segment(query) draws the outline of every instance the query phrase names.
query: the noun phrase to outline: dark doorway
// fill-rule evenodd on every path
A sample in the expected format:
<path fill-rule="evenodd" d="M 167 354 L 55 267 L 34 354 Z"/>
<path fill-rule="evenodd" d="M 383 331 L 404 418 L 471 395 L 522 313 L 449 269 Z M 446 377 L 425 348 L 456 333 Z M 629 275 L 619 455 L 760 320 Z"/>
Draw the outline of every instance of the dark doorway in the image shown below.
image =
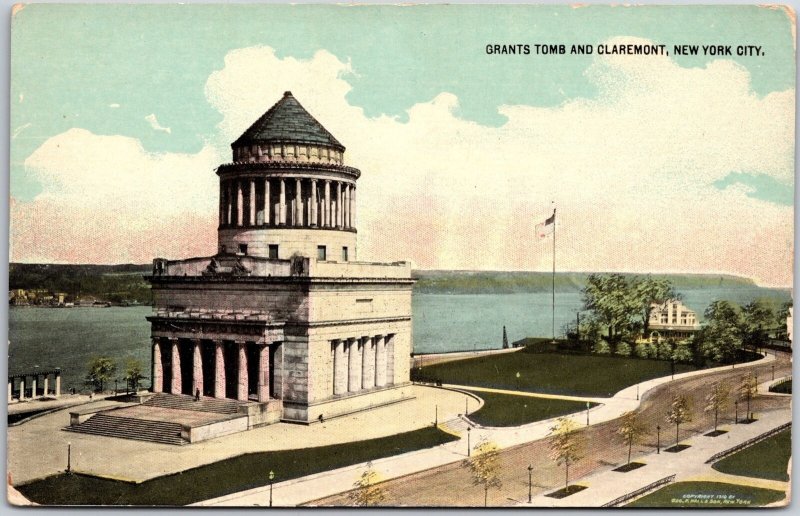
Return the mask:
<path fill-rule="evenodd" d="M 160 343 L 160 350 L 162 366 L 162 392 L 171 392 L 172 366 L 171 347 L 171 343 L 162 339 Z"/>
<path fill-rule="evenodd" d="M 225 392 L 225 398 L 236 399 L 238 394 L 238 345 L 233 342 L 225 342 L 223 347 L 225 366 L 226 385 Z"/>
<path fill-rule="evenodd" d="M 274 399 L 281 399 L 282 393 L 279 385 L 276 384 L 275 378 L 276 364 L 280 366 L 280 359 L 278 353 L 281 348 L 281 343 L 275 345 L 271 345 L 269 351 L 269 385 L 270 397 Z"/>
<path fill-rule="evenodd" d="M 193 341 L 180 339 L 178 349 L 179 349 L 181 377 L 181 393 L 193 395 L 193 349 L 194 345 Z"/>
<path fill-rule="evenodd" d="M 257 399 L 258 393 L 259 365 L 259 352 L 260 346 L 255 343 L 247 343 L 246 346 L 247 353 L 248 387 L 248 397 L 255 396 Z"/>
<path fill-rule="evenodd" d="M 214 396 L 215 370 L 215 346 L 213 341 L 202 341 L 201 348 L 201 352 L 203 375 L 203 396 Z"/>

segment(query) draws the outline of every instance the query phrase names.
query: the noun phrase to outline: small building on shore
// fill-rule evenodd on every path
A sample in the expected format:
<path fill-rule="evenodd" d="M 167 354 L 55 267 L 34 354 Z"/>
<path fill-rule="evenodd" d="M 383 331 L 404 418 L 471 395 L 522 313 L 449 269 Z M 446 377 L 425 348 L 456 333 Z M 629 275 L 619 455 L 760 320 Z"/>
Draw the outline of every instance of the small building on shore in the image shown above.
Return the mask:
<path fill-rule="evenodd" d="M 149 319 L 152 339 L 152 390 L 162 392 L 232 399 L 261 405 L 249 427 L 281 420 L 307 423 L 401 401 L 404 386 L 410 382 L 409 359 L 412 348 L 411 315 L 412 277 L 409 262 L 377 263 L 357 261 L 356 190 L 361 171 L 344 164 L 345 147 L 302 107 L 289 91 L 284 96 L 232 144 L 232 162 L 218 167 L 219 184 L 218 245 L 215 255 L 181 260 L 155 259 L 150 277 L 155 308 Z"/>
<path fill-rule="evenodd" d="M 688 308 L 679 299 L 672 299 L 662 304 L 653 304 L 649 320 L 649 335 L 644 336 L 654 344 L 666 339 L 682 340 L 691 337 L 695 332 L 699 331 L 700 327 L 696 312 Z"/>

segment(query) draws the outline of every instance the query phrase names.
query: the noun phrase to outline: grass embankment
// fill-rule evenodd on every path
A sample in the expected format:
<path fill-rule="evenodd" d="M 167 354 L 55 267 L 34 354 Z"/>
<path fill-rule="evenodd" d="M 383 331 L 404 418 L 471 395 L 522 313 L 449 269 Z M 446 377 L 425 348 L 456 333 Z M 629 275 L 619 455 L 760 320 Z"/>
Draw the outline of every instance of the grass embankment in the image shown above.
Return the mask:
<path fill-rule="evenodd" d="M 625 387 L 647 380 L 669 375 L 671 371 L 671 362 L 609 356 L 547 353 L 528 353 L 521 352 L 485 356 L 422 367 L 422 372 L 414 368 L 414 373 L 429 378 L 436 378 L 445 383 L 530 392 L 583 396 L 609 397 Z M 675 374 L 695 370 L 694 366 L 676 363 Z"/>
<path fill-rule="evenodd" d="M 780 491 L 718 482 L 679 482 L 667 486 L 655 492 L 645 496 L 627 505 L 628 507 L 713 508 L 738 508 L 763 506 L 785 498 L 785 493 Z"/>
<path fill-rule="evenodd" d="M 788 464 L 791 454 L 791 431 L 787 429 L 758 443 L 721 460 L 713 464 L 714 469 L 723 473 L 751 477 L 782 481 L 789 481 L 789 476 L 787 472 Z"/>
<path fill-rule="evenodd" d="M 772 392 L 784 394 L 792 394 L 792 379 L 784 382 L 779 383 L 769 388 L 769 391 Z"/>
<path fill-rule="evenodd" d="M 481 425 L 491 427 L 500 427 L 517 426 L 587 410 L 585 402 L 496 393 L 480 391 L 470 391 L 485 400 L 485 404 L 479 410 L 469 415 L 470 419 Z M 593 402 L 590 406 L 596 406 Z"/>
<path fill-rule="evenodd" d="M 381 458 L 435 446 L 458 438 L 434 428 L 426 428 L 418 430 L 381 438 L 329 446 L 247 454 L 136 484 L 75 474 L 60 474 L 18 486 L 18 490 L 30 500 L 43 505 L 185 505 L 237 492 L 267 485 L 269 472 L 275 471 L 275 483 Z M 276 506 L 281 500 L 275 499 Z"/>

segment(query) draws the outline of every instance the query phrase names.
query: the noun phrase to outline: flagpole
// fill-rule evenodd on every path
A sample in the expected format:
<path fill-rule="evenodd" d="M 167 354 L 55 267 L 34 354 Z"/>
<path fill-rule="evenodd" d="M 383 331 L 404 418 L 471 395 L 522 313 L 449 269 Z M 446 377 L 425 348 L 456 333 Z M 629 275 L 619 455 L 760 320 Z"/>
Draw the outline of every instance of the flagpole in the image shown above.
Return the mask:
<path fill-rule="evenodd" d="M 555 343 L 555 278 L 556 264 L 555 260 L 556 238 L 556 228 L 555 211 L 554 209 L 553 232 L 553 258 L 552 263 L 553 267 L 552 272 L 552 335 L 553 343 Z"/>

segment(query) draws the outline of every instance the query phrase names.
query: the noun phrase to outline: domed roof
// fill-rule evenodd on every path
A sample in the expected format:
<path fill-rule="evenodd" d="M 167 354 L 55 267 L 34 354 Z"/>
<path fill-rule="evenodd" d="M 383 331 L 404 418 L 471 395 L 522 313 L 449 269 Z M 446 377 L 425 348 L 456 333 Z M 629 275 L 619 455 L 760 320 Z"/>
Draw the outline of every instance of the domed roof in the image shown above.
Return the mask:
<path fill-rule="evenodd" d="M 345 147 L 310 114 L 293 96 L 290 91 L 286 91 L 281 99 L 257 120 L 233 143 L 232 148 L 257 143 L 293 143 L 328 146 L 344 152 Z"/>

